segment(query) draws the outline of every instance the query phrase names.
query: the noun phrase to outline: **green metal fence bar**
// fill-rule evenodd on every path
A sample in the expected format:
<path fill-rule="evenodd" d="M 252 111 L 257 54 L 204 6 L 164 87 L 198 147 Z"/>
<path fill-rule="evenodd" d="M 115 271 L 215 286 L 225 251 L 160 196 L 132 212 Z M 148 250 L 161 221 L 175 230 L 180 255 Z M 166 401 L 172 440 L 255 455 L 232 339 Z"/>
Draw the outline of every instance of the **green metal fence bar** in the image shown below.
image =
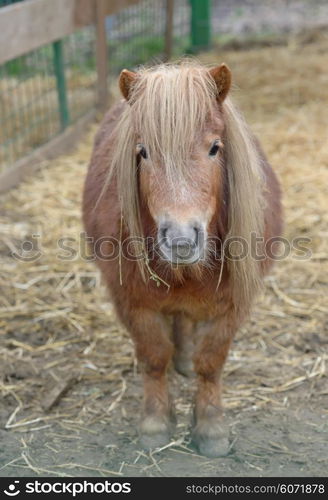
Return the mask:
<path fill-rule="evenodd" d="M 208 49 L 211 44 L 211 25 L 210 20 L 211 0 L 190 0 L 191 6 L 191 52 L 197 52 L 200 50 Z"/>
<path fill-rule="evenodd" d="M 0 7 L 6 7 L 4 6 L 10 5 L 14 3 L 17 3 L 22 1 L 24 0 L 0 0 Z"/>
<path fill-rule="evenodd" d="M 63 43 L 61 39 L 53 43 L 53 53 L 54 69 L 56 80 L 60 118 L 61 128 L 64 129 L 69 125 L 70 120 L 68 104 L 65 74 L 64 58 L 63 51 Z"/>

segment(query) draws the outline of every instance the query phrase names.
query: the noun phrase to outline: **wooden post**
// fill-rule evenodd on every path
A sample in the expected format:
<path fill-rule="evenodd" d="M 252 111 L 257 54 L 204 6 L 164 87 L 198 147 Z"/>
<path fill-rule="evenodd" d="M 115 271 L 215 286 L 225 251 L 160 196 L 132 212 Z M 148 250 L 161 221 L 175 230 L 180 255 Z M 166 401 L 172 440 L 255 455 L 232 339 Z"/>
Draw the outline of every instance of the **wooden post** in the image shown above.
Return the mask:
<path fill-rule="evenodd" d="M 105 23 L 106 19 L 106 0 L 96 0 L 96 13 L 95 17 L 96 21 L 96 55 L 97 77 L 97 106 L 99 110 L 105 110 L 108 103 L 108 84 L 107 80 L 108 76 L 107 49 L 106 27 Z"/>
<path fill-rule="evenodd" d="M 164 57 L 165 61 L 169 61 L 172 56 L 172 52 L 173 24 L 174 4 L 174 0 L 166 0 L 166 15 L 165 38 L 165 42 Z"/>

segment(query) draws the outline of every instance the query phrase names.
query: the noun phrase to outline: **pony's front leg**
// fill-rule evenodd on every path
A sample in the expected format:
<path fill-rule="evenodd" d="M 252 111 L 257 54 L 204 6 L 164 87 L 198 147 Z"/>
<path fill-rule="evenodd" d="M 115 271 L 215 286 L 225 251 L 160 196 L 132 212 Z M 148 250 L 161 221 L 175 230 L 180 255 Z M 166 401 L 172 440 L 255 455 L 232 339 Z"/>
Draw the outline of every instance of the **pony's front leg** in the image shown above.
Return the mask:
<path fill-rule="evenodd" d="M 193 440 L 201 453 L 210 457 L 216 457 L 228 455 L 229 449 L 229 433 L 227 427 L 223 421 L 223 415 L 221 399 L 221 375 L 236 328 L 235 322 L 228 317 L 216 321 L 212 321 L 202 325 L 197 333 L 199 341 L 194 357 L 194 363 L 195 371 L 198 377 L 198 384 L 195 403 L 194 414 Z"/>
<path fill-rule="evenodd" d="M 170 398 L 167 385 L 166 373 L 167 367 L 173 355 L 173 347 L 170 337 L 170 329 L 165 317 L 159 313 L 150 310 L 140 309 L 130 311 L 129 329 L 135 344 L 137 357 L 142 369 L 144 381 L 144 399 L 143 414 L 140 429 L 140 433 L 141 441 L 144 447 L 149 449 L 164 445 L 169 442 L 175 419 L 173 407 Z"/>
<path fill-rule="evenodd" d="M 175 315 L 173 323 L 173 338 L 175 346 L 175 352 L 173 358 L 175 368 L 177 372 L 187 377 L 192 377 L 194 373 L 193 361 L 192 360 L 195 346 L 194 343 L 194 334 L 195 326 L 193 321 L 183 313 L 179 313 Z"/>

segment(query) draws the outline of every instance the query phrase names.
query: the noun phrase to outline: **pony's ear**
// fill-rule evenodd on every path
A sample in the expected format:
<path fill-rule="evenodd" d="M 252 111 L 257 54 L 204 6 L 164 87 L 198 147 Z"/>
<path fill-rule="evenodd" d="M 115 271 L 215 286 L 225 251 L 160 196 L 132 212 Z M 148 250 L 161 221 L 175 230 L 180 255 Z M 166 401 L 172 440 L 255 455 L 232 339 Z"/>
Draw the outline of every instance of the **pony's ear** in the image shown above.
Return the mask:
<path fill-rule="evenodd" d="M 137 75 L 133 72 L 126 69 L 125 69 L 121 71 L 119 79 L 119 84 L 120 90 L 124 98 L 128 101 L 129 99 L 131 87 L 132 87 L 135 81 Z"/>
<path fill-rule="evenodd" d="M 223 63 L 221 65 L 214 68 L 209 71 L 210 75 L 214 80 L 216 84 L 217 88 L 217 99 L 219 102 L 223 102 L 227 95 L 229 91 L 231 84 L 231 72 L 227 65 Z"/>

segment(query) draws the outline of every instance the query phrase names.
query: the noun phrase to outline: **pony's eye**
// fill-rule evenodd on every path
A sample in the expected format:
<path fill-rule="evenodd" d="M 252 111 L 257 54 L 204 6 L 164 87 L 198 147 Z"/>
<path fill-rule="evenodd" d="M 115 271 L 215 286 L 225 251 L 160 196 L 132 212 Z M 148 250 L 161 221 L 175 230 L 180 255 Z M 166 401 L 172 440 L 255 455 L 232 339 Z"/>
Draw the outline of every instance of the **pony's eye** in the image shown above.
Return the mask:
<path fill-rule="evenodd" d="M 209 151 L 209 156 L 215 156 L 219 150 L 220 148 L 220 140 L 218 139 L 214 141 Z"/>
<path fill-rule="evenodd" d="M 137 143 L 136 150 L 137 154 L 139 154 L 145 159 L 149 158 L 148 157 L 146 149 L 144 145 L 139 143 L 138 145 Z"/>

